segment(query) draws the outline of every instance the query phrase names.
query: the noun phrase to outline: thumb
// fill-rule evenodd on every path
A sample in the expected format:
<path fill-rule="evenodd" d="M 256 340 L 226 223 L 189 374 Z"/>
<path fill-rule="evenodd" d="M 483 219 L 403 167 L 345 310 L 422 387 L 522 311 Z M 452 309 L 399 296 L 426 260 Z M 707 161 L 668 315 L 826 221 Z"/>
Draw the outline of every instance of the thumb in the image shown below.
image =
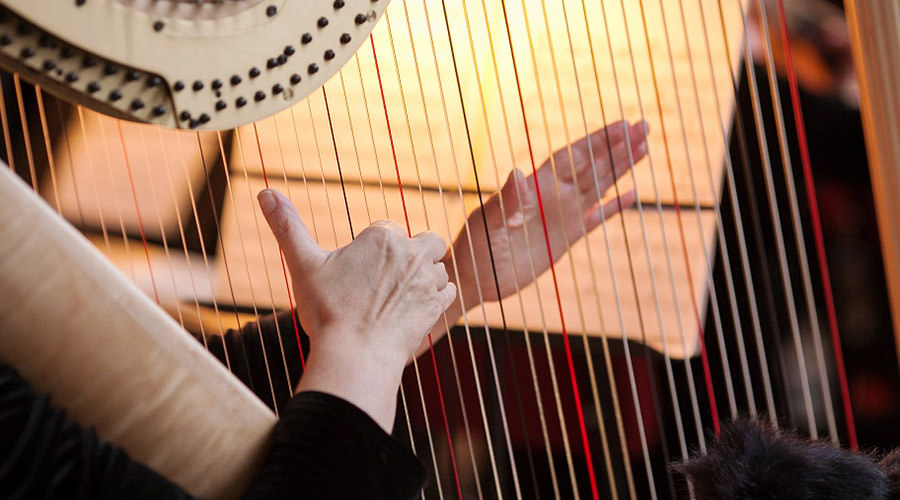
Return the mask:
<path fill-rule="evenodd" d="M 524 206 L 527 199 L 528 189 L 525 176 L 521 170 L 514 168 L 509 175 L 501 190 L 503 198 L 503 207 L 508 216 L 515 214 Z"/>
<path fill-rule="evenodd" d="M 321 262 L 327 254 L 313 239 L 292 203 L 280 193 L 274 190 L 266 189 L 258 193 L 258 202 L 268 224 L 284 254 L 288 268 L 294 276 L 302 274 L 304 270 Z"/>

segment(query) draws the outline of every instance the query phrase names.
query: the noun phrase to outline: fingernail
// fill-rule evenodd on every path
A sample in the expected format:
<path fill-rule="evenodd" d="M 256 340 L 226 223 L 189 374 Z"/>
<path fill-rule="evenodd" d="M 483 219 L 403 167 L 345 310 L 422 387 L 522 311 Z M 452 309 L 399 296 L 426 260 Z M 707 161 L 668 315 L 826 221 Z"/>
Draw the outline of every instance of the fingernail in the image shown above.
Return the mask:
<path fill-rule="evenodd" d="M 277 201 L 274 195 L 270 190 L 267 189 L 262 191 L 258 195 L 258 202 L 263 214 L 267 216 L 272 213 L 275 209 L 277 205 Z"/>

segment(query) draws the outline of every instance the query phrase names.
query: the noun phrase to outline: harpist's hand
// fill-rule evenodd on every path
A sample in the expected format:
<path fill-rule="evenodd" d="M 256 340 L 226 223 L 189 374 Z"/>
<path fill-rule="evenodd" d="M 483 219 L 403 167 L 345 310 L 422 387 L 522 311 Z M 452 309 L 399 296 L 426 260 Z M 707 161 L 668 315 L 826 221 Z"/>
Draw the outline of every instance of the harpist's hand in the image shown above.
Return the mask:
<path fill-rule="evenodd" d="M 321 249 L 311 237 L 290 201 L 274 191 L 266 190 L 259 194 L 260 206 L 283 252 L 292 277 L 298 315 L 310 338 L 309 360 L 298 390 L 316 390 L 335 394 L 359 406 L 389 431 L 393 422 L 396 394 L 403 368 L 425 335 L 456 297 L 456 287 L 451 283 L 440 260 L 446 252 L 446 243 L 436 234 L 424 233 L 410 239 L 396 223 L 385 221 L 377 222 L 362 232 L 351 244 L 333 251 Z"/>
<path fill-rule="evenodd" d="M 620 200 L 611 199 L 600 205 L 600 199 L 619 177 L 630 169 L 628 148 L 635 163 L 647 152 L 643 121 L 628 127 L 628 143 L 625 134 L 626 122 L 617 122 L 571 145 L 571 160 L 567 147 L 554 153 L 555 174 L 549 158 L 537 171 L 537 179 L 540 189 L 540 203 L 533 175 L 525 176 L 519 169 L 513 170 L 501 191 L 502 198 L 496 194 L 486 201 L 483 208 L 476 209 L 467 220 L 471 238 L 464 229 L 453 244 L 460 273 L 460 285 L 467 309 L 479 305 L 476 282 L 480 285 L 483 300 L 488 301 L 505 297 L 526 286 L 548 269 L 551 263 L 547 248 L 548 239 L 554 260 L 561 258 L 571 245 L 620 209 L 631 205 L 635 200 L 633 192 L 623 193 Z M 499 286 L 498 298 L 487 240 L 488 232 Z M 541 207 L 546 220 L 546 239 Z M 477 271 L 473 265 L 473 259 L 477 264 Z"/>

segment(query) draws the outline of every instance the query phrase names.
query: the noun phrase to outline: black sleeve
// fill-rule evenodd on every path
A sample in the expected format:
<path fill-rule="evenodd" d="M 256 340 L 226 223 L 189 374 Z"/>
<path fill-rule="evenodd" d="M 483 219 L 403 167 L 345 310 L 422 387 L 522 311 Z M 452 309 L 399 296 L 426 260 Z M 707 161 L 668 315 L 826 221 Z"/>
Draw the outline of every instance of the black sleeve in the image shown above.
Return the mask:
<path fill-rule="evenodd" d="M 263 401 L 271 409 L 280 413 L 290 400 L 302 374 L 302 361 L 309 352 L 309 339 L 303 330 L 293 312 L 287 311 L 278 314 L 260 317 L 258 321 L 246 324 L 238 330 L 230 329 L 223 335 L 206 335 L 205 339 L 197 336 L 198 340 L 204 342 L 208 350 Z"/>
<path fill-rule="evenodd" d="M 0 363 L 0 498 L 38 500 L 63 499 L 88 499 L 181 500 L 191 498 L 184 491 L 149 468 L 130 459 L 124 451 L 99 439 L 92 428 L 84 429 L 68 419 L 65 411 L 52 407 L 48 396 L 35 395 L 27 384 L 10 366 Z"/>
<path fill-rule="evenodd" d="M 312 499 L 381 500 L 412 499 L 418 497 L 427 480 L 427 474 L 422 464 L 412 453 L 384 431 L 364 412 L 349 402 L 334 396 L 318 392 L 300 392 L 289 402 L 276 427 L 271 451 L 260 473 L 247 494 L 246 500 L 278 500 L 294 498 Z"/>
<path fill-rule="evenodd" d="M 246 495 L 247 499 L 374 499 L 397 500 L 417 497 L 427 478 L 424 468 L 412 453 L 386 433 L 363 411 L 340 398 L 317 392 L 305 392 L 297 395 L 285 406 L 274 431 L 272 446 L 263 466 Z M 122 450 L 99 439 L 92 429 L 84 429 L 68 419 L 65 411 L 53 407 L 48 396 L 37 396 L 25 381 L 10 367 L 0 363 L 0 499 L 89 499 L 180 500 L 193 498 L 174 484 L 146 466 L 134 461 Z"/>

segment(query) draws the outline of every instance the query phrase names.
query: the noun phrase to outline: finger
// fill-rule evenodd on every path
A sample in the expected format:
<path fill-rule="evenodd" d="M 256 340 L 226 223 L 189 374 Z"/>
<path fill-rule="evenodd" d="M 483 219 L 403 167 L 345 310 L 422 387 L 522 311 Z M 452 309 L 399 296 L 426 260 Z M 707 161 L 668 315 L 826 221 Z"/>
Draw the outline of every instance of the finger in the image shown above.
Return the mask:
<path fill-rule="evenodd" d="M 448 282 L 446 286 L 438 291 L 438 296 L 441 313 L 445 312 L 454 302 L 457 298 L 457 286 L 452 282 Z"/>
<path fill-rule="evenodd" d="M 314 240 L 291 202 L 280 193 L 274 190 L 266 189 L 258 193 L 258 202 L 267 222 L 284 254 L 287 265 L 293 274 L 298 275 L 307 267 L 321 261 L 327 253 Z"/>
<path fill-rule="evenodd" d="M 597 198 L 597 191 L 601 195 L 618 179 L 627 172 L 647 154 L 647 144 L 643 132 L 638 132 L 630 138 L 630 149 L 624 141 L 618 144 L 606 153 L 606 157 L 598 157 L 596 161 L 596 180 L 590 169 L 585 170 L 579 177 L 578 183 L 580 191 L 591 201 L 595 202 L 600 198 Z M 644 131 L 643 122 L 639 122 L 631 128 L 637 131 Z"/>
<path fill-rule="evenodd" d="M 528 193 L 528 185 L 526 175 L 520 170 L 515 167 L 510 173 L 501 190 L 503 206 L 505 213 L 508 218 L 513 217 L 516 213 L 520 212 Z"/>
<path fill-rule="evenodd" d="M 636 201 L 636 194 L 634 190 L 629 190 L 618 197 L 593 207 L 585 216 L 585 229 L 589 232 L 606 220 L 623 210 L 630 208 Z"/>
<path fill-rule="evenodd" d="M 564 182 L 572 180 L 573 168 L 569 162 L 571 153 L 571 159 L 574 165 L 575 175 L 589 166 L 592 162 L 592 158 L 597 158 L 609 149 L 610 145 L 615 145 L 623 142 L 627 125 L 623 119 L 594 132 L 587 136 L 571 144 L 571 148 L 561 148 L 554 153 L 553 160 L 557 166 L 557 170 L 560 180 Z"/>
<path fill-rule="evenodd" d="M 423 250 L 426 256 L 431 259 L 432 262 L 437 262 L 444 258 L 447 251 L 447 244 L 442 237 L 432 232 L 424 232 L 416 235 L 413 239 Z"/>
<path fill-rule="evenodd" d="M 433 279 L 435 286 L 437 290 L 443 289 L 449 281 L 449 276 L 447 272 L 446 267 L 441 261 L 437 263 L 433 264 L 432 269 Z"/>

